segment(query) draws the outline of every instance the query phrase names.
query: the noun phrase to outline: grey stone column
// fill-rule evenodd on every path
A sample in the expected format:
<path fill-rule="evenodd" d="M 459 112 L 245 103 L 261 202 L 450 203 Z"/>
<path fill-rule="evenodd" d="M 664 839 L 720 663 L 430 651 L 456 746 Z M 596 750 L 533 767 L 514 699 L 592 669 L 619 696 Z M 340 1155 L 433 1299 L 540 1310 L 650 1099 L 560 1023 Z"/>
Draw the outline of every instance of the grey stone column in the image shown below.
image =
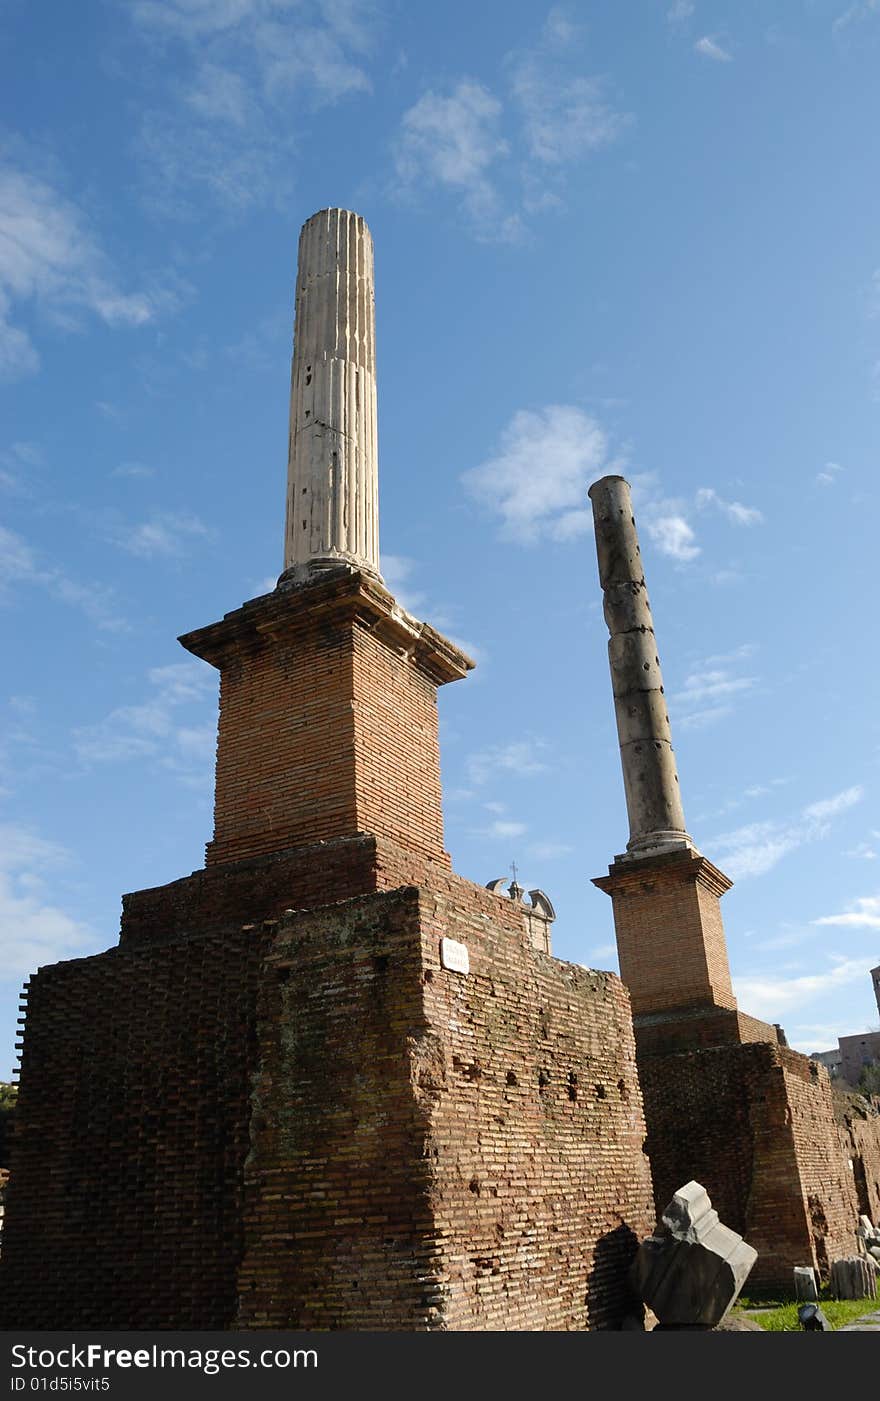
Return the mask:
<path fill-rule="evenodd" d="M 377 419 L 376 403 L 373 244 L 368 228 L 359 214 L 330 208 L 313 215 L 302 228 L 299 245 L 290 410 L 290 436 L 285 544 L 285 575 L 303 578 L 334 563 L 347 562 L 379 578 Z"/>
<path fill-rule="evenodd" d="M 604 614 L 610 635 L 608 648 L 630 833 L 626 855 L 634 857 L 694 846 L 685 825 L 660 665 L 628 483 L 621 476 L 606 476 L 592 485 L 589 491 L 593 509 L 600 581 L 604 594 Z"/>

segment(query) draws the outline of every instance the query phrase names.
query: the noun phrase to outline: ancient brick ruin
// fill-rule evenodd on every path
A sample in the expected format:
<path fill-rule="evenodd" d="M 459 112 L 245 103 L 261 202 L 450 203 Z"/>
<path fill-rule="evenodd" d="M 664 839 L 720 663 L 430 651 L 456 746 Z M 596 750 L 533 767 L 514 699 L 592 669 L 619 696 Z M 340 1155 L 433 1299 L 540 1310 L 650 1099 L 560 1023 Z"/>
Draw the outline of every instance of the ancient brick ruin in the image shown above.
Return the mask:
<path fill-rule="evenodd" d="M 600 574 L 610 635 L 609 655 L 630 827 L 628 847 L 594 883 L 612 898 L 621 973 L 632 998 L 638 1065 L 648 1132 L 647 1143 L 658 1213 L 681 1184 L 695 1178 L 706 1188 L 723 1221 L 759 1250 L 749 1285 L 791 1286 L 793 1266 L 814 1266 L 826 1280 L 831 1262 L 854 1251 L 859 1214 L 880 1217 L 880 1115 L 834 1103 L 827 1069 L 780 1043 L 779 1029 L 740 1012 L 731 985 L 720 900 L 733 883 L 696 849 L 685 825 L 660 666 L 628 484 L 621 477 L 607 477 L 591 486 Z"/>
<path fill-rule="evenodd" d="M 43 968 L 28 981 L 17 1138 L 0 1275 L 2 1326 L 40 1328 L 594 1329 L 616 1327 L 631 1306 L 625 1269 L 654 1219 L 629 998 L 621 979 L 553 959 L 547 913 L 455 877 L 443 845 L 436 693 L 472 665 L 454 645 L 403 611 L 380 581 L 375 528 L 375 454 L 371 243 L 362 219 L 328 210 L 308 222 L 300 246 L 285 570 L 276 589 L 180 640 L 221 673 L 214 831 L 204 869 L 164 887 L 124 896 L 120 945 L 107 953 Z"/>
<path fill-rule="evenodd" d="M 731 881 L 698 851 L 685 826 L 654 632 L 626 482 L 607 477 L 592 488 L 630 832 L 627 849 L 595 883 L 612 897 L 622 978 L 562 962 L 550 955 L 551 911 L 458 878 L 443 845 L 437 688 L 465 677 L 472 664 L 457 646 L 401 609 L 380 578 L 371 242 L 359 216 L 329 209 L 307 221 L 299 250 L 284 570 L 275 589 L 179 640 L 220 673 L 214 834 L 202 869 L 167 885 L 124 895 L 119 945 L 105 954 L 41 968 L 27 983 L 20 1095 L 0 1273 L 0 1326 L 38 1329 L 613 1329 L 632 1308 L 626 1269 L 659 1212 L 684 1183 L 697 1179 L 726 1223 L 759 1251 L 752 1282 L 789 1285 L 794 1264 L 827 1272 L 834 1257 L 852 1254 L 859 1212 L 880 1220 L 880 1117 L 856 1097 L 834 1103 L 826 1070 L 782 1044 L 778 1030 L 739 1011 L 731 985 L 720 902 Z"/>

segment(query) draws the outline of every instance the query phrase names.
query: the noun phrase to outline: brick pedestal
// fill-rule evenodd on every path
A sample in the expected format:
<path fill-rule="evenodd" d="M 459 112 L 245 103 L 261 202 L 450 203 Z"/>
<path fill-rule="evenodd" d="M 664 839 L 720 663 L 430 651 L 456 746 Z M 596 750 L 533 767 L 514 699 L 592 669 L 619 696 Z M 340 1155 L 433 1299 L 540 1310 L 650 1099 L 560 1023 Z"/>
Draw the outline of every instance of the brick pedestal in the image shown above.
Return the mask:
<path fill-rule="evenodd" d="M 280 588 L 226 615 L 221 622 L 180 637 L 183 647 L 219 668 L 221 681 L 216 776 L 214 837 L 206 852 L 206 865 L 212 866 L 365 832 L 390 838 L 448 866 L 443 839 L 436 694 L 439 685 L 463 677 L 474 663 L 437 632 L 407 615 L 377 580 L 343 564 L 308 583 Z"/>
<path fill-rule="evenodd" d="M 621 976 L 630 990 L 634 1016 L 698 1008 L 737 1008 L 731 984 L 719 899 L 733 883 L 705 857 L 688 849 L 651 857 L 617 860 L 609 869 L 609 876 L 594 879 L 593 883 L 612 897 Z"/>

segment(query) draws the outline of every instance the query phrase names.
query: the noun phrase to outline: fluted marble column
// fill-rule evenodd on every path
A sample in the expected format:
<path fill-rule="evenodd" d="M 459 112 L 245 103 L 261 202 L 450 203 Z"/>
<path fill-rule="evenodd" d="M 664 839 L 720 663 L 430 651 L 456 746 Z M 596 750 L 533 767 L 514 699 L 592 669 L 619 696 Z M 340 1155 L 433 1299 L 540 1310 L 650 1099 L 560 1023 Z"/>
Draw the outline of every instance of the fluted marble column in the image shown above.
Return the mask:
<path fill-rule="evenodd" d="M 302 577 L 335 563 L 349 562 L 379 578 L 377 419 L 375 369 L 375 318 L 372 238 L 364 221 L 357 213 L 329 208 L 312 216 L 302 228 L 299 244 L 290 413 L 290 434 L 284 571 Z"/>
<path fill-rule="evenodd" d="M 609 629 L 609 656 L 630 833 L 626 854 L 633 857 L 693 846 L 685 822 L 660 665 L 628 483 L 620 476 L 605 476 L 588 489 L 593 509 L 600 581 L 604 594 L 604 616 Z"/>

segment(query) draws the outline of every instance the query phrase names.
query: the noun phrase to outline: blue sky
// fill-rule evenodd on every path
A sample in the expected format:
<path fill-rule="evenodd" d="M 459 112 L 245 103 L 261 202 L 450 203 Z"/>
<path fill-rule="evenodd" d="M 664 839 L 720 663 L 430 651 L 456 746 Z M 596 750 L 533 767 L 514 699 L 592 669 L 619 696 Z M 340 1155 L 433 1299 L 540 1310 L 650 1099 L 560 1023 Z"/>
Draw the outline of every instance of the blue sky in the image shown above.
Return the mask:
<path fill-rule="evenodd" d="M 367 218 L 376 245 L 381 526 L 384 575 L 405 603 L 476 655 L 476 673 L 440 694 L 447 839 L 458 872 L 481 883 L 518 869 L 555 901 L 557 955 L 616 969 L 610 901 L 591 885 L 628 838 L 586 486 L 609 470 L 633 482 L 689 828 L 701 849 L 737 882 L 723 902 L 734 981 L 743 1010 L 783 1024 L 801 1050 L 819 1049 L 878 1021 L 867 970 L 880 961 L 880 836 L 875 586 L 880 355 L 880 193 L 876 151 L 880 2 L 835 0 L 596 0 L 544 9 L 512 0 L 437 5 L 381 0 L 4 0 L 0 7 L 0 616 L 5 664 L 0 689 L 0 1075 L 10 1073 L 18 988 L 31 967 L 114 945 L 122 892 L 167 882 L 200 867 L 210 834 L 217 673 L 186 655 L 174 639 L 268 588 L 282 567 L 290 340 L 298 228 L 322 206 L 352 207 Z"/>

